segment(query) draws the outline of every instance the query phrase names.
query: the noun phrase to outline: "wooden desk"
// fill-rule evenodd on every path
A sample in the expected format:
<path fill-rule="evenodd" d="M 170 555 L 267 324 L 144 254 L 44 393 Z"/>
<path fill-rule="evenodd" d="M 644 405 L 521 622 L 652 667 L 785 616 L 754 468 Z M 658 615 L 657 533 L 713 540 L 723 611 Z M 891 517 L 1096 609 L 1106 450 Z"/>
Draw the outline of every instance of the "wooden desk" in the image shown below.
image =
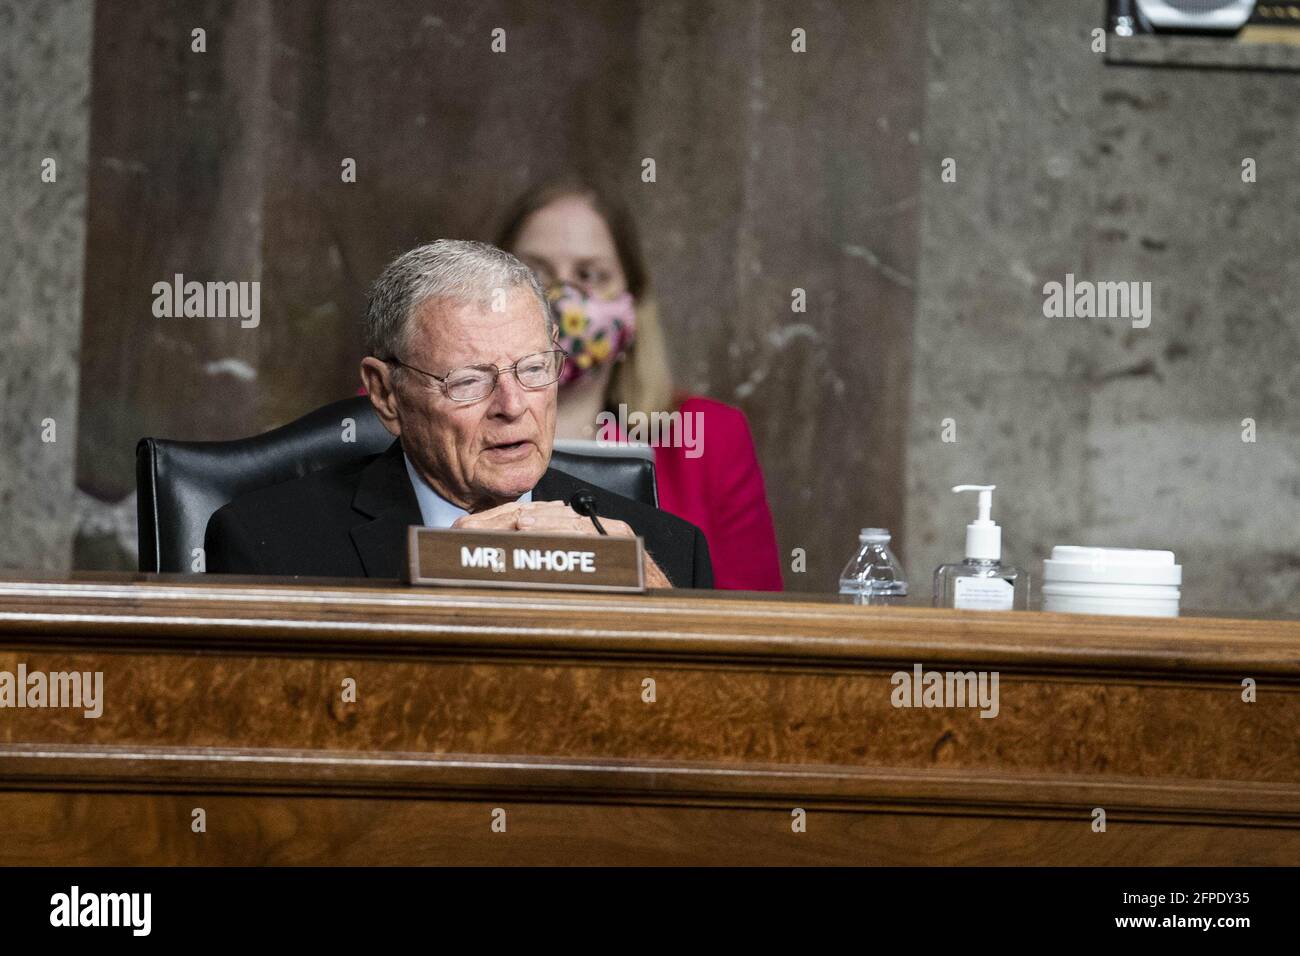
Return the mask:
<path fill-rule="evenodd" d="M 1300 622 L 1197 618 L 1168 620 L 858 607 L 826 601 L 696 593 L 621 596 L 409 589 L 362 581 L 292 582 L 214 577 L 86 574 L 0 580 L 0 671 L 103 671 L 105 704 L 99 720 L 65 709 L 0 709 L 0 864 L 448 864 L 453 863 L 1300 864 Z M 890 675 L 919 663 L 926 669 L 998 671 L 1000 714 L 987 720 L 972 709 L 895 708 Z M 1243 678 L 1257 682 L 1257 703 L 1242 702 Z M 793 832 L 794 808 L 806 811 L 806 832 Z M 1094 832 L 1094 807 L 1106 810 L 1106 832 Z M 356 681 L 356 703 L 341 699 L 346 678 Z M 206 833 L 191 829 L 196 807 L 206 813 Z M 493 832 L 494 811 L 504 811 L 505 832 Z"/>

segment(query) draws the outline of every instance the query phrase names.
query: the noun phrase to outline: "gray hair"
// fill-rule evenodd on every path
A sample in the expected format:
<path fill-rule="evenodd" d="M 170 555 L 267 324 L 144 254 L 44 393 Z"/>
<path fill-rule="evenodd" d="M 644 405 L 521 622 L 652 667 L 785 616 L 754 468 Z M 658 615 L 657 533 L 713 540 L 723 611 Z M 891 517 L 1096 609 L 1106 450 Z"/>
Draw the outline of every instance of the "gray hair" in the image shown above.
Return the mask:
<path fill-rule="evenodd" d="M 386 359 L 405 353 L 411 329 L 410 318 L 422 303 L 432 300 L 445 300 L 458 305 L 478 305 L 487 310 L 502 291 L 524 288 L 533 293 L 545 320 L 548 339 L 553 338 L 553 317 L 546 295 L 533 271 L 513 255 L 488 244 L 474 241 L 441 239 L 412 249 L 391 262 L 371 287 L 365 317 L 366 346 L 370 355 Z"/>

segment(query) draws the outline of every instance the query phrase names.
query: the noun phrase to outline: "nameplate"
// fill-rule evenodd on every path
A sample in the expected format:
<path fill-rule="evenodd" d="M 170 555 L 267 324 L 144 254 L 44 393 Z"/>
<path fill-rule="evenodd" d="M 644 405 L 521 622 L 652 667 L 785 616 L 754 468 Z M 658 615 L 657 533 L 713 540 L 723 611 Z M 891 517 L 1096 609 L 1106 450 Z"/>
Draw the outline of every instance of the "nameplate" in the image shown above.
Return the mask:
<path fill-rule="evenodd" d="M 582 535 L 554 532 L 506 532 L 486 530 L 439 529 L 411 526 L 408 530 L 407 583 L 422 585 L 447 585 L 633 592 L 644 591 L 643 539 L 612 536 Z"/>

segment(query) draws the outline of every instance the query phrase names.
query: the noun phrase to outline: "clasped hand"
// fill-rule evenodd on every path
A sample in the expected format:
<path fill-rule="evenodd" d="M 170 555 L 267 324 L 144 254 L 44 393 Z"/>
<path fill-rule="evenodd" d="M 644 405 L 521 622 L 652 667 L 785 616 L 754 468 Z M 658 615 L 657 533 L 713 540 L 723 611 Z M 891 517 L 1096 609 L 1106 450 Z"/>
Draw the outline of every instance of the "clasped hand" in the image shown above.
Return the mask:
<path fill-rule="evenodd" d="M 595 535 L 599 533 L 590 518 L 579 514 L 563 501 L 541 501 L 537 502 L 510 502 L 484 511 L 461 516 L 451 525 L 455 529 L 539 532 L 556 532 Z M 671 588 L 671 583 L 649 555 L 644 553 L 645 584 L 652 588 Z M 601 523 L 610 537 L 635 537 L 635 531 L 624 521 L 601 517 Z"/>

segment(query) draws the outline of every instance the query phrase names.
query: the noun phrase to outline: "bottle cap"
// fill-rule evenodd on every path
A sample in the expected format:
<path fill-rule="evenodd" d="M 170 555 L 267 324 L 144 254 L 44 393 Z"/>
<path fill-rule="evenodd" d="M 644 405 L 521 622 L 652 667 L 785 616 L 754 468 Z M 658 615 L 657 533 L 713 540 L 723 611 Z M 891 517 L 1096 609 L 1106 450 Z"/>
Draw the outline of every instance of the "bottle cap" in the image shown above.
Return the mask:
<path fill-rule="evenodd" d="M 859 538 L 860 542 L 888 542 L 891 538 L 891 534 L 888 529 L 880 528 L 864 528 L 860 530 Z"/>
<path fill-rule="evenodd" d="M 967 559 L 992 560 L 996 561 L 1001 559 L 1001 529 L 991 518 L 991 507 L 992 493 L 997 485 L 959 485 L 952 488 L 954 493 L 973 491 L 979 492 L 978 503 L 979 512 L 976 519 L 967 525 L 966 540 L 966 555 Z"/>

